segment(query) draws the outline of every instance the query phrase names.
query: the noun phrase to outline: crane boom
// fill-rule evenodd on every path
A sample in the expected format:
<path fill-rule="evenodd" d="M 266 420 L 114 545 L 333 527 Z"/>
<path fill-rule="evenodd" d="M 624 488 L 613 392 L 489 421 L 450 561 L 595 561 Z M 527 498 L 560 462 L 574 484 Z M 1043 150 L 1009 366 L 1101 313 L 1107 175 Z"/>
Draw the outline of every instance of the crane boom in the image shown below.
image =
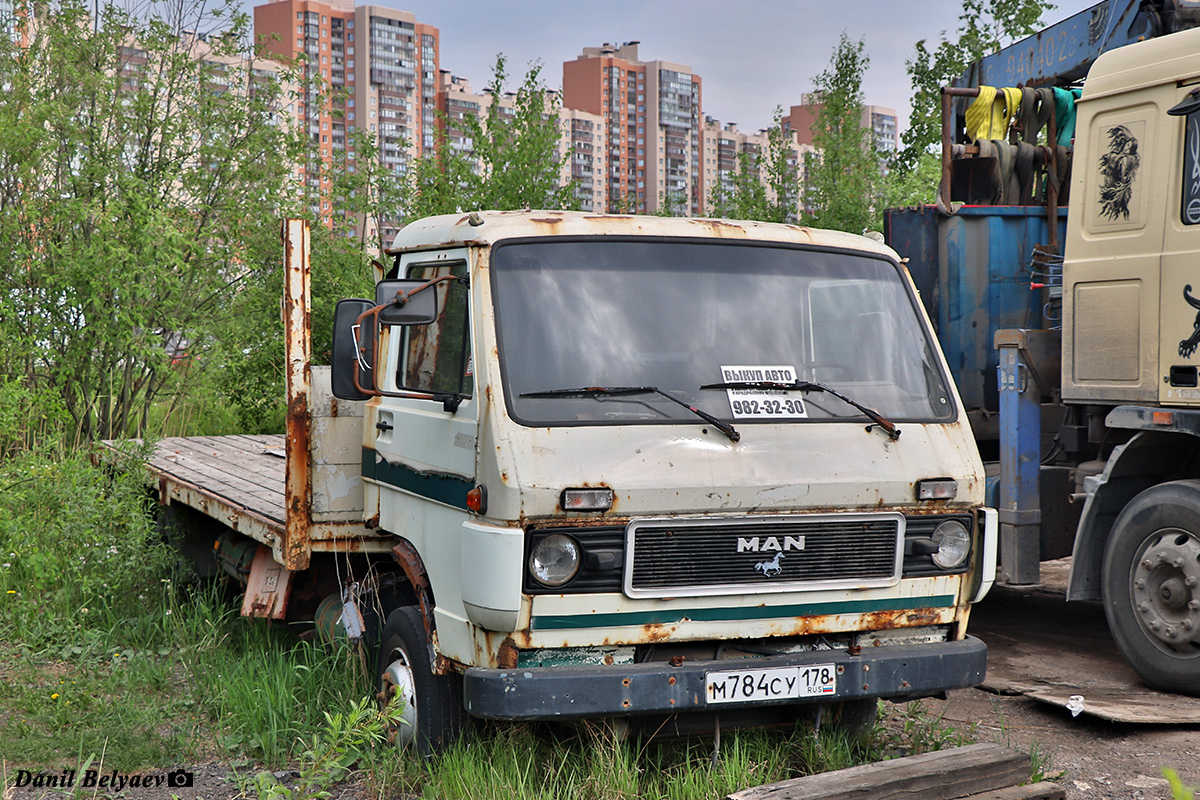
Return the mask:
<path fill-rule="evenodd" d="M 1063 85 L 1083 79 L 1094 60 L 1102 53 L 1129 44 L 1191 27 L 1200 21 L 1200 0 L 1103 0 L 1095 5 L 973 63 L 956 83 L 958 87 Z"/>

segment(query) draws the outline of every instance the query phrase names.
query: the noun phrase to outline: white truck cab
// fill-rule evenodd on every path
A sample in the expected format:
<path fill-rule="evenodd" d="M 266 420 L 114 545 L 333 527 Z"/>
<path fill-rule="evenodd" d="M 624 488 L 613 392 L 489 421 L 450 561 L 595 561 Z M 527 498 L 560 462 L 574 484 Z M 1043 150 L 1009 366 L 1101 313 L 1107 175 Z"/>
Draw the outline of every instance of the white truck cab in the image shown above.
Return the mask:
<path fill-rule="evenodd" d="M 399 232 L 373 299 L 341 301 L 335 326 L 333 392 L 340 398 L 365 400 L 362 470 L 368 525 L 389 533 L 415 602 L 388 613 L 380 655 L 381 690 L 403 694 L 412 726 L 402 733 L 426 751 L 451 742 L 466 715 L 493 719 L 672 718 L 681 724 L 719 714 L 723 725 L 793 717 L 803 708 L 834 707 L 848 719 L 872 719 L 878 698 L 909 699 L 976 684 L 985 676 L 986 647 L 965 633 L 971 604 L 987 593 L 996 572 L 996 513 L 984 507 L 984 472 L 965 414 L 907 272 L 892 249 L 867 238 L 788 225 L 713 220 L 529 211 L 457 214 L 416 221 Z"/>

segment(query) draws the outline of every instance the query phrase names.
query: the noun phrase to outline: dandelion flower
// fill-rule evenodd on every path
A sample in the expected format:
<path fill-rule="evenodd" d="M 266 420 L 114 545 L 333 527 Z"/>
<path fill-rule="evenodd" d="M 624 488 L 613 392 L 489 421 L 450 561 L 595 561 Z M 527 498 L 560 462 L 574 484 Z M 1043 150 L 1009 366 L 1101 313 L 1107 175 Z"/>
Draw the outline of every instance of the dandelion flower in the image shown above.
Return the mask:
<path fill-rule="evenodd" d="M 51 695 L 51 699 L 54 700 L 58 699 L 60 695 L 58 693 L 54 693 Z"/>

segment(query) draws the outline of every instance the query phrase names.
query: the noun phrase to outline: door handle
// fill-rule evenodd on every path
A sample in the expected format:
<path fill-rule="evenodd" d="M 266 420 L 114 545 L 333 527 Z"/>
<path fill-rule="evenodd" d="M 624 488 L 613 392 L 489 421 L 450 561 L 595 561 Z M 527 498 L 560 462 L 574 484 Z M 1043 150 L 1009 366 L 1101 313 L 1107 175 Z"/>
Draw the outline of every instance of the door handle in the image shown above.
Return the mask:
<path fill-rule="evenodd" d="M 379 430 L 385 432 L 394 430 L 394 426 L 390 423 L 386 421 L 380 421 L 376 422 L 375 427 Z"/>

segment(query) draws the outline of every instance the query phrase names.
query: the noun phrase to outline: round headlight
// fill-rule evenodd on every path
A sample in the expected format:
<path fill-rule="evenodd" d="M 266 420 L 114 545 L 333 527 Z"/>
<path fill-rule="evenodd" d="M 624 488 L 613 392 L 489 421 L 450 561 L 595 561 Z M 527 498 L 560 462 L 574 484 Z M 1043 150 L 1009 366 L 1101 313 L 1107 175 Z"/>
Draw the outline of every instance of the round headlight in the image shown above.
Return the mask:
<path fill-rule="evenodd" d="M 580 547 L 574 539 L 562 534 L 554 534 L 541 540 L 534 546 L 529 559 L 529 569 L 533 576 L 542 584 L 553 587 L 561 586 L 571 580 L 577 572 L 580 561 Z"/>
<path fill-rule="evenodd" d="M 962 566 L 966 561 L 970 551 L 970 534 L 964 525 L 956 520 L 949 520 L 940 524 L 933 533 L 932 540 L 938 547 L 937 552 L 932 555 L 933 562 L 940 568 L 949 570 Z"/>

